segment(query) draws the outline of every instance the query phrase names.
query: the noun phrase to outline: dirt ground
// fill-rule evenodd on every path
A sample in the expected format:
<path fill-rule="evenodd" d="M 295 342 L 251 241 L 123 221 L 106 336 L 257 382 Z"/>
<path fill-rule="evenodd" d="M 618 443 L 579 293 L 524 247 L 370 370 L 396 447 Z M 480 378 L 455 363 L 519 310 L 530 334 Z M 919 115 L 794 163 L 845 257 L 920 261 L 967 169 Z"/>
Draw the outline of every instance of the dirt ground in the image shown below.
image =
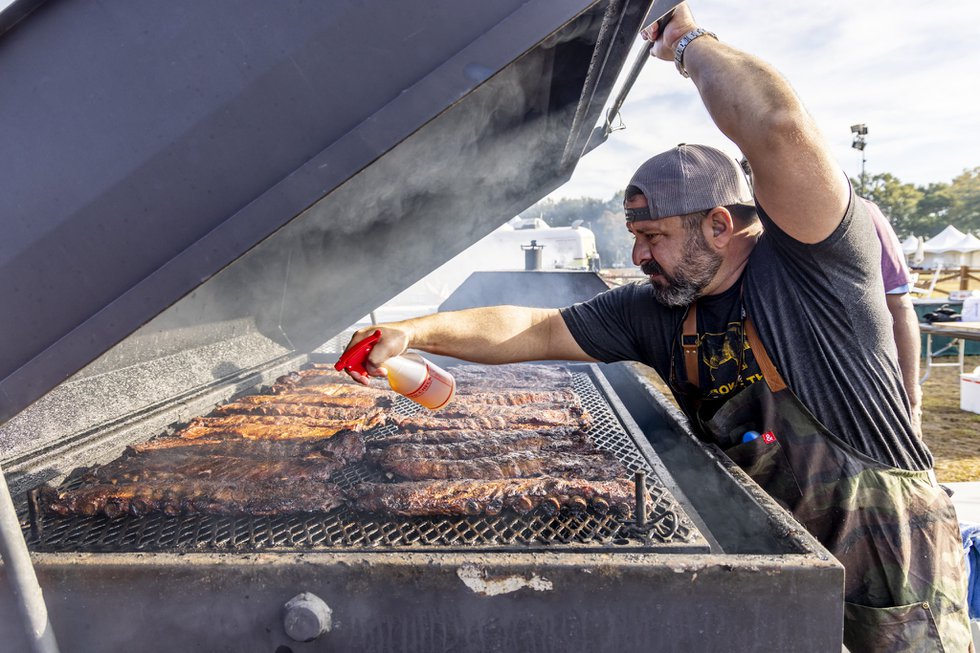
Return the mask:
<path fill-rule="evenodd" d="M 980 414 L 960 410 L 960 389 L 959 370 L 954 367 L 934 368 L 923 388 L 923 438 L 933 452 L 937 477 L 941 482 L 957 482 L 980 481 Z M 968 356 L 965 360 L 965 371 L 969 372 L 980 365 L 980 356 Z M 956 360 L 950 356 L 949 362 Z"/>
<path fill-rule="evenodd" d="M 934 368 L 929 378 L 923 386 L 923 419 L 922 423 L 923 437 L 933 453 L 937 477 L 940 482 L 957 482 L 980 481 L 980 414 L 960 410 L 960 394 L 959 369 L 952 367 Z M 636 368 L 669 398 L 671 393 L 654 372 L 638 364 Z M 967 356 L 964 369 L 969 372 L 980 365 L 980 356 Z M 956 360 L 950 356 L 949 362 Z"/>

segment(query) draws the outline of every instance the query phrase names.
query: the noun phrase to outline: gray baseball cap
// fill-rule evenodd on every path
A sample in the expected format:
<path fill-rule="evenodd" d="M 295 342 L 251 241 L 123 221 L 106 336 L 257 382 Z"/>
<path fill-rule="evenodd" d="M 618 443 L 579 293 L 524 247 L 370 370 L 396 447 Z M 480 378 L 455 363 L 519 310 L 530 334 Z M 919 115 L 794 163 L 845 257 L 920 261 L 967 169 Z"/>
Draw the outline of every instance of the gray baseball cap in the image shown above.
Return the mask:
<path fill-rule="evenodd" d="M 720 150 L 709 146 L 681 144 L 672 149 L 657 155 L 643 163 L 634 174 L 628 185 L 638 188 L 647 199 L 648 208 L 626 209 L 626 222 L 660 219 L 704 211 L 720 206 L 739 204 L 753 204 L 753 197 L 742 169 L 736 161 Z"/>

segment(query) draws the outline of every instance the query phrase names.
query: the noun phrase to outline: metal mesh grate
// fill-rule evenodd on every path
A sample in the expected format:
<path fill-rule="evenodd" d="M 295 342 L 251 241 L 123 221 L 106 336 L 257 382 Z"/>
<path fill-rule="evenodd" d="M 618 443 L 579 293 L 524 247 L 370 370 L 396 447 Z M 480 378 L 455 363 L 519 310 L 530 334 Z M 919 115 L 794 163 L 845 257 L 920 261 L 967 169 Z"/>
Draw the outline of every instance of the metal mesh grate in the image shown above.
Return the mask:
<path fill-rule="evenodd" d="M 270 517 L 238 517 L 195 515 L 169 517 L 161 514 L 113 519 L 103 516 L 45 517 L 40 537 L 28 532 L 28 544 L 37 551 L 113 551 L 261 550 L 265 549 L 294 550 L 408 548 L 466 547 L 487 550 L 523 550 L 536 546 L 615 549 L 679 548 L 701 539 L 699 534 L 646 462 L 589 375 L 580 372 L 573 375 L 573 388 L 594 420 L 587 432 L 598 448 L 612 452 L 624 465 L 624 477 L 638 470 L 647 470 L 647 487 L 652 500 L 648 508 L 650 528 L 643 534 L 632 529 L 630 523 L 615 515 L 563 511 L 552 517 L 506 513 L 491 517 L 434 517 L 422 518 L 380 517 L 357 513 L 345 507 L 325 514 L 304 514 Z M 383 474 L 364 462 L 339 470 L 331 479 L 345 489 L 363 481 L 384 481 Z M 393 410 L 403 415 L 425 410 L 406 399 L 399 398 Z M 366 434 L 368 442 L 394 432 L 396 427 L 388 425 Z"/>

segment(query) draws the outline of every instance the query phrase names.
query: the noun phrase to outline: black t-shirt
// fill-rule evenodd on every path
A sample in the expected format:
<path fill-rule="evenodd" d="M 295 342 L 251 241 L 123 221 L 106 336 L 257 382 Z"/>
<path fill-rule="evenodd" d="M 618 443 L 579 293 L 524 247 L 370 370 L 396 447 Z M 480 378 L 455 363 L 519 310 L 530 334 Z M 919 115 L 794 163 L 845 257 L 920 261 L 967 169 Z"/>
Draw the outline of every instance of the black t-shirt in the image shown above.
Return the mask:
<path fill-rule="evenodd" d="M 700 364 L 701 390 L 707 400 L 700 416 L 707 417 L 744 386 L 761 378 L 741 328 L 742 307 L 751 316 L 771 358 L 791 389 L 823 425 L 855 449 L 884 464 L 905 469 L 922 470 L 932 466 L 931 453 L 915 435 L 909 422 L 908 401 L 901 380 L 890 317 L 882 290 L 879 241 L 862 202 L 852 201 L 839 227 L 820 244 L 804 244 L 787 235 L 759 208 L 765 231 L 752 252 L 741 280 L 725 292 L 698 300 L 698 330 L 702 343 Z M 667 308 L 656 301 L 648 281 L 612 289 L 588 301 L 562 309 L 563 319 L 584 352 L 603 362 L 637 360 L 653 367 L 670 386 L 685 412 L 693 417 L 694 403 L 682 393 L 684 376 L 680 340 L 685 308 Z"/>

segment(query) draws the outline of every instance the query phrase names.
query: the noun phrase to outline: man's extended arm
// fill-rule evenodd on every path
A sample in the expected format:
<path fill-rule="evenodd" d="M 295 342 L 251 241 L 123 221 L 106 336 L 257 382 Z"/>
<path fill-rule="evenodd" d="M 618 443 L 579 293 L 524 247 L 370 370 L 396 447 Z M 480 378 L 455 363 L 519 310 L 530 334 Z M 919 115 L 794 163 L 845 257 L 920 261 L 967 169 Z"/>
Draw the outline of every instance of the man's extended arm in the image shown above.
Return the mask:
<path fill-rule="evenodd" d="M 816 125 L 787 81 L 770 64 L 705 35 L 691 42 L 684 51 L 683 62 L 714 122 L 746 155 L 754 174 L 755 195 L 768 214 L 787 234 L 804 243 L 820 242 L 832 233 L 845 214 L 849 197 L 849 187 L 845 176 L 828 151 Z M 666 26 L 663 37 L 655 42 L 653 52 L 658 58 L 673 61 L 677 42 L 697 25 L 685 3 L 676 8 L 673 19 Z M 658 39 L 657 27 L 655 23 L 644 30 L 644 37 Z"/>
<path fill-rule="evenodd" d="M 919 361 L 921 353 L 921 343 L 918 319 L 911 300 L 908 294 L 888 294 L 885 299 L 893 320 L 894 336 L 898 353 L 898 362 L 902 373 L 903 383 L 909 398 L 912 425 L 917 435 L 921 436 L 921 418 L 922 414 L 921 397 L 922 393 L 919 384 Z"/>
<path fill-rule="evenodd" d="M 574 340 L 558 310 L 508 306 L 496 306 L 439 313 L 394 323 L 363 328 L 354 334 L 348 348 L 376 330 L 381 329 L 382 337 L 371 352 L 365 366 L 374 375 L 388 358 L 402 353 L 410 347 L 436 354 L 450 356 L 474 362 L 491 364 L 550 359 L 593 361 Z M 350 375 L 359 381 L 368 382 L 355 372 Z"/>

